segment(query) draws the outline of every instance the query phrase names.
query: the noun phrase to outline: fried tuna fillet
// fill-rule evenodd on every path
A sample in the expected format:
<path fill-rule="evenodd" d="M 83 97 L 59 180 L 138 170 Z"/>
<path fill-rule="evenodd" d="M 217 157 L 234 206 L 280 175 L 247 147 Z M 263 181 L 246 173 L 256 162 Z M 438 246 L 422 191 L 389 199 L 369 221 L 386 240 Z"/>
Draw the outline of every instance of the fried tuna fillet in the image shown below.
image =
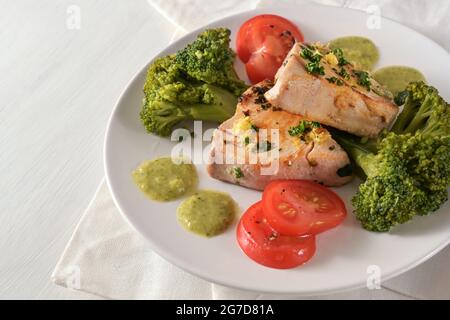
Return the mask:
<path fill-rule="evenodd" d="M 337 186 L 347 183 L 351 178 L 351 170 L 350 161 L 346 153 L 332 138 L 328 131 L 319 124 L 307 120 L 302 116 L 286 112 L 268 103 L 264 98 L 264 94 L 273 84 L 268 81 L 264 81 L 248 89 L 240 99 L 234 116 L 223 123 L 214 132 L 207 169 L 210 176 L 217 179 L 254 189 L 261 190 L 272 180 L 281 179 L 302 179 L 313 180 L 329 186 Z"/>
<path fill-rule="evenodd" d="M 381 130 L 388 127 L 395 118 L 398 112 L 398 107 L 393 103 L 391 94 L 374 80 L 370 76 L 367 72 L 360 70 L 355 70 L 352 65 L 345 60 L 341 50 L 332 50 L 320 45 L 314 46 L 296 43 L 275 76 L 275 85 L 265 95 L 266 99 L 272 104 L 292 113 L 301 115 L 311 120 L 361 136 L 376 137 Z"/>

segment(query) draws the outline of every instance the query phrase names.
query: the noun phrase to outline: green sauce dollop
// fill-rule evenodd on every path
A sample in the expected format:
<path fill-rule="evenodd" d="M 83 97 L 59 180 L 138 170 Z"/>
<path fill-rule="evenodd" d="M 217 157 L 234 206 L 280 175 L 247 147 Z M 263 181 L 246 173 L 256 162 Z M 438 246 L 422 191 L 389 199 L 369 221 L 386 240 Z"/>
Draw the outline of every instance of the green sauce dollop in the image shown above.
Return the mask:
<path fill-rule="evenodd" d="M 182 159 L 173 159 L 169 157 L 165 157 L 144 162 L 132 172 L 132 176 L 133 180 L 140 190 L 153 200 L 164 201 L 168 201 L 176 199 L 194 190 L 197 184 L 198 179 L 196 170 L 194 165 L 189 163 L 182 163 L 181 164 Z M 175 160 L 179 160 L 180 163 L 175 163 Z"/>
<path fill-rule="evenodd" d="M 379 58 L 379 52 L 376 46 L 371 40 L 364 37 L 356 36 L 348 36 L 335 39 L 329 42 L 329 46 L 331 49 L 342 48 L 345 58 L 354 64 L 358 68 L 363 69 L 369 71 L 373 69 L 374 65 L 378 62 Z"/>
<path fill-rule="evenodd" d="M 417 69 L 405 66 L 387 66 L 389 67 L 384 67 L 377 70 L 372 74 L 373 79 L 374 79 L 379 83 L 385 86 L 394 96 L 405 89 L 408 84 L 413 81 L 425 81 L 424 75 Z"/>
<path fill-rule="evenodd" d="M 235 203 L 227 193 L 205 190 L 203 191 L 199 191 L 182 202 L 177 211 L 177 217 L 180 224 L 186 229 L 190 231 L 203 236 L 210 237 L 220 234 L 222 232 L 230 225 L 234 218 L 235 210 Z"/>

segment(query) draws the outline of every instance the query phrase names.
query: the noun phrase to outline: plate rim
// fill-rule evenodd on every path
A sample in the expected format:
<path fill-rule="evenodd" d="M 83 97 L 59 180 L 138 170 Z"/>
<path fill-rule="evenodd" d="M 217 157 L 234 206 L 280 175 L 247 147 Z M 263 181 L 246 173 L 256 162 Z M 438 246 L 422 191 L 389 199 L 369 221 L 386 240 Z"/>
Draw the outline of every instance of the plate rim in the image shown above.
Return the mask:
<path fill-rule="evenodd" d="M 300 4 L 280 6 L 272 6 L 252 9 L 223 17 L 210 22 L 187 33 L 181 37 L 165 46 L 150 58 L 134 75 L 128 82 L 116 101 L 108 119 L 103 144 L 103 157 L 105 180 L 114 204 L 128 225 L 130 226 L 143 237 L 153 251 L 165 260 L 195 276 L 210 282 L 231 288 L 256 293 L 290 295 L 295 295 L 300 297 L 311 296 L 317 296 L 340 293 L 365 287 L 366 283 L 353 283 L 346 286 L 341 286 L 329 289 L 305 291 L 281 290 L 274 289 L 270 291 L 260 290 L 255 287 L 243 285 L 239 286 L 211 278 L 200 273 L 190 266 L 169 253 L 163 252 L 155 242 L 142 230 L 138 224 L 133 222 L 123 209 L 117 199 L 112 186 L 109 175 L 107 155 L 108 143 L 108 139 L 113 119 L 129 90 L 131 86 L 143 72 L 145 72 L 149 65 L 156 59 L 169 47 L 178 42 L 182 42 L 212 25 L 231 18 L 248 15 L 250 13 L 258 14 L 269 13 L 273 11 L 287 10 L 290 7 L 298 8 L 307 6 L 312 7 L 324 7 L 329 8 L 330 6 L 314 3 L 300 3 Z M 406 272 L 425 262 L 450 244 L 450 234 L 446 241 L 442 242 L 426 255 L 418 259 L 404 267 L 393 271 L 387 274 L 383 274 L 382 281 L 386 281 Z M 418 36 L 431 42 L 440 50 L 450 56 L 449 52 L 432 39 L 413 29 L 389 18 L 381 16 L 381 19 L 385 19 L 398 26 L 416 34 Z M 333 7 L 333 9 L 344 11 L 350 11 L 365 12 L 357 9 L 342 7 Z"/>

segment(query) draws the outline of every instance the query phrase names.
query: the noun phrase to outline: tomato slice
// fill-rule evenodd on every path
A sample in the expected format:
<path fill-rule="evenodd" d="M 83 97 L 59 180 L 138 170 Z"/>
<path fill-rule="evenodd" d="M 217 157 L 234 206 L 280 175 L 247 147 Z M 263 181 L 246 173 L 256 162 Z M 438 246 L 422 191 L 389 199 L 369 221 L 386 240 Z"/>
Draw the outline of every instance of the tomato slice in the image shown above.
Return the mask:
<path fill-rule="evenodd" d="M 273 79 L 278 69 L 276 60 L 273 56 L 261 52 L 257 53 L 253 53 L 249 60 L 245 65 L 247 74 L 251 83 L 254 84 L 259 82 L 265 79 Z"/>
<path fill-rule="evenodd" d="M 277 70 L 281 65 L 285 57 L 296 41 L 303 42 L 304 38 L 300 30 L 290 21 L 280 16 L 267 14 L 263 14 L 254 17 L 245 22 L 241 27 L 237 36 L 237 53 L 239 57 L 245 64 L 251 63 L 251 67 L 247 67 L 248 76 L 252 83 L 256 83 L 265 79 L 273 79 Z"/>
<path fill-rule="evenodd" d="M 271 37 L 275 39 L 279 39 L 278 44 L 283 45 L 289 49 L 292 47 L 293 41 L 303 42 L 304 38 L 303 35 L 296 25 L 281 16 L 269 14 L 263 14 L 254 17 L 246 21 L 239 29 L 237 37 L 237 53 L 240 59 L 245 63 L 248 61 L 252 53 L 260 49 L 263 45 L 267 37 Z M 274 54 L 279 54 L 288 53 L 283 50 L 283 52 L 274 52 Z M 272 48 L 272 46 L 267 44 L 268 49 Z M 272 42 L 274 40 L 269 40 L 268 43 Z"/>
<path fill-rule="evenodd" d="M 306 234 L 317 234 L 337 226 L 343 221 L 346 216 L 346 210 L 345 205 L 338 195 L 329 189 L 315 182 L 303 180 L 278 180 L 268 184 L 264 190 L 262 199 L 264 214 L 268 222 L 274 229 L 283 234 L 292 236 Z"/>
<path fill-rule="evenodd" d="M 265 266 L 278 269 L 284 269 L 293 268 L 305 263 L 312 258 L 315 252 L 315 236 L 311 235 L 297 236 L 293 237 L 278 234 L 265 220 L 261 201 L 253 205 L 245 212 L 240 221 L 237 230 L 237 239 L 240 246 L 246 255 L 256 262 Z"/>

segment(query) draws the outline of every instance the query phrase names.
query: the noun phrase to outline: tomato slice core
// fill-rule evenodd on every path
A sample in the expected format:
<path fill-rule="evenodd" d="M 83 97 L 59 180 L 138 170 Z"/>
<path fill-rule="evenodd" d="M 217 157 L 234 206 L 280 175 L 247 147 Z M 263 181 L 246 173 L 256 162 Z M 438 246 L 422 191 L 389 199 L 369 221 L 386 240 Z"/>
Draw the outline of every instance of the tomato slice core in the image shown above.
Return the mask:
<path fill-rule="evenodd" d="M 245 212 L 240 221 L 237 230 L 237 238 L 239 245 L 246 255 L 256 262 L 265 266 L 278 269 L 284 269 L 293 268 L 305 263 L 312 258 L 315 252 L 315 236 L 311 235 L 295 236 L 294 237 L 282 235 L 275 231 L 267 222 L 264 216 L 261 202 L 257 202 Z"/>

